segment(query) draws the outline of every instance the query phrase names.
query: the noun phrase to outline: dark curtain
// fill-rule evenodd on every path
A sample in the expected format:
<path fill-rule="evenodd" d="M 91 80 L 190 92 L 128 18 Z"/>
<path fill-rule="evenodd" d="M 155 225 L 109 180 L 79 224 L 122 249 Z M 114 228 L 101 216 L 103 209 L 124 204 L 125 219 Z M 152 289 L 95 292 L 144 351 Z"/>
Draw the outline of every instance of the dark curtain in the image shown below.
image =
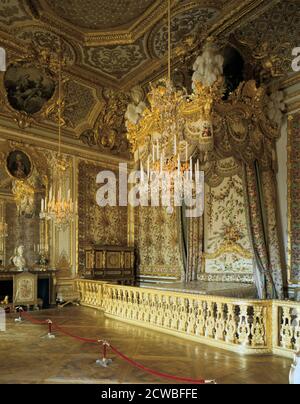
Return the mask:
<path fill-rule="evenodd" d="M 266 171 L 261 170 L 259 164 L 256 162 L 251 165 L 244 164 L 244 177 L 246 204 L 248 216 L 249 232 L 251 236 L 253 250 L 255 259 L 254 276 L 259 298 L 264 299 L 275 299 L 284 297 L 283 290 L 282 261 L 281 250 L 279 240 L 279 225 L 276 213 L 277 205 L 276 178 L 275 174 L 271 169 Z"/>

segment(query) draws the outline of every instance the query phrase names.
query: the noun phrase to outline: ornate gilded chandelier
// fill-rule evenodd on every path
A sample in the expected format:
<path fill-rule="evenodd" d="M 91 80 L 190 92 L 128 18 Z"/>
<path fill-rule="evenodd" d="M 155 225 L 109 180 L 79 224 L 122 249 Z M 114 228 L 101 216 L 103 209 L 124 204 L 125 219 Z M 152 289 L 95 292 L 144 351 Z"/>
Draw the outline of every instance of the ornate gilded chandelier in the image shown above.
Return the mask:
<path fill-rule="evenodd" d="M 70 166 L 70 163 L 60 155 L 52 157 L 52 168 L 53 166 L 52 175 L 53 185 L 51 186 L 46 198 L 41 201 L 41 211 L 40 218 L 53 221 L 58 229 L 62 230 L 66 230 L 70 224 L 74 220 L 74 216 L 76 211 L 75 206 L 71 197 L 71 191 L 67 183 L 67 171 Z"/>
<path fill-rule="evenodd" d="M 76 212 L 76 208 L 71 197 L 70 180 L 68 175 L 68 171 L 71 166 L 71 164 L 67 157 L 62 155 L 61 150 L 61 131 L 64 120 L 62 118 L 62 91 L 61 87 L 62 81 L 62 68 L 61 45 L 60 47 L 59 78 L 58 112 L 58 153 L 53 154 L 50 159 L 49 164 L 52 168 L 52 185 L 47 190 L 47 197 L 41 201 L 41 209 L 40 218 L 53 221 L 58 229 L 62 230 L 66 230 L 74 218 Z"/>
<path fill-rule="evenodd" d="M 141 170 L 141 189 L 146 190 L 155 186 L 163 190 L 163 184 L 166 174 L 174 173 L 171 182 L 171 188 L 185 181 L 186 185 L 192 188 L 194 182 L 199 176 L 200 163 L 199 158 L 204 161 L 208 152 L 212 150 L 214 145 L 213 138 L 213 108 L 214 102 L 222 97 L 221 72 L 224 59 L 220 56 L 213 58 L 214 70 L 207 81 L 205 75 L 209 64 L 206 59 L 212 55 L 208 51 L 204 51 L 203 55 L 197 59 L 194 67 L 195 71 L 193 82 L 194 94 L 188 95 L 185 89 L 179 90 L 173 84 L 171 78 L 171 4 L 168 0 L 168 78 L 159 81 L 157 85 L 152 85 L 148 94 L 146 103 L 140 100 L 134 104 L 130 104 L 126 113 L 128 136 L 136 162 Z"/>

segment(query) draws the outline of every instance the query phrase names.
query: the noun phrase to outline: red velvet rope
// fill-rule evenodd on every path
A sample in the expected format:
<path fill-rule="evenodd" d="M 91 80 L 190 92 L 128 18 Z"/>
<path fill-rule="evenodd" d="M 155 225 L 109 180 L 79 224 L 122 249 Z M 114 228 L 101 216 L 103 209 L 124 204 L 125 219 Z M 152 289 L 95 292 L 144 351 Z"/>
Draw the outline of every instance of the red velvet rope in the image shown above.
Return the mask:
<path fill-rule="evenodd" d="M 81 337 L 75 335 L 65 330 L 61 327 L 54 323 L 51 322 L 52 328 L 71 338 L 84 342 L 91 343 L 95 344 L 102 343 L 104 348 L 103 355 L 105 359 L 107 347 L 110 347 L 113 352 L 125 361 L 137 368 L 155 376 L 166 379 L 195 384 L 205 384 L 213 382 L 211 381 L 206 381 L 203 379 L 198 379 L 187 378 L 176 376 L 171 375 L 166 373 L 156 371 L 146 367 L 143 365 L 131 359 L 111 345 L 103 340 L 98 340 Z M 22 310 L 21 309 L 20 314 L 25 316 L 28 320 L 34 324 L 49 324 L 49 320 L 39 321 L 35 319 L 30 315 Z"/>
<path fill-rule="evenodd" d="M 56 324 L 53 324 L 53 328 L 57 330 L 63 334 L 72 338 L 83 342 L 92 343 L 98 343 L 98 340 L 91 339 L 77 336 L 72 334 L 65 330 L 61 327 Z"/>
<path fill-rule="evenodd" d="M 48 320 L 45 320 L 41 321 L 37 320 L 30 315 L 26 312 L 22 310 L 19 311 L 19 312 L 22 319 L 22 315 L 23 316 L 28 319 L 28 320 L 34 324 L 39 325 L 44 324 L 48 324 Z"/>
<path fill-rule="evenodd" d="M 113 352 L 114 352 L 124 360 L 131 364 L 132 365 L 146 372 L 159 377 L 168 379 L 173 380 L 179 381 L 196 384 L 206 384 L 206 381 L 202 379 L 198 380 L 197 380 L 190 378 L 186 378 L 175 376 L 168 374 L 156 371 L 146 367 L 143 365 L 131 359 L 122 353 L 112 346 L 110 346 Z"/>

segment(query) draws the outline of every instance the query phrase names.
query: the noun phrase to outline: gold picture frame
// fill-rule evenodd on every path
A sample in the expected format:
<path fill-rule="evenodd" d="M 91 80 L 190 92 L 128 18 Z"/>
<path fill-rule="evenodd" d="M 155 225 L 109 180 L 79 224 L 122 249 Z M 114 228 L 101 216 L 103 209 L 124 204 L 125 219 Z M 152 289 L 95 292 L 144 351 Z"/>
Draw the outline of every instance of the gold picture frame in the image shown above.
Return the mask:
<path fill-rule="evenodd" d="M 31 44 L 23 58 L 18 58 L 11 60 L 7 68 L 6 72 L 0 73 L 0 96 L 3 101 L 3 112 L 7 113 L 11 116 L 21 129 L 29 128 L 33 123 L 37 123 L 55 115 L 57 109 L 59 96 L 58 85 L 58 78 L 59 54 L 47 54 L 45 50 L 37 47 Z M 15 108 L 12 104 L 12 97 L 17 105 L 30 105 L 30 109 L 24 108 Z M 48 92 L 49 97 L 45 97 L 50 81 L 52 82 L 52 91 Z M 17 92 L 17 96 L 13 97 L 8 88 Z M 11 69 L 15 70 L 15 75 L 9 76 Z M 18 69 L 25 71 L 18 72 Z"/>
<path fill-rule="evenodd" d="M 21 181 L 25 181 L 29 179 L 33 174 L 34 166 L 33 162 L 29 154 L 22 150 L 16 148 L 9 151 L 6 156 L 6 162 L 5 167 L 8 175 L 15 180 Z"/>

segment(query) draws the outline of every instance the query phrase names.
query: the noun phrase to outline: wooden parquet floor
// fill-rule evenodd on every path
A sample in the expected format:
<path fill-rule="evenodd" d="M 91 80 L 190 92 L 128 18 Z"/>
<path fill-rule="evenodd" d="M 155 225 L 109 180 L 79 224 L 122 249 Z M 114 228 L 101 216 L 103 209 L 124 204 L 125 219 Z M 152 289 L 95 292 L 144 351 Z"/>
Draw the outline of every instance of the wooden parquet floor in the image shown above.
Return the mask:
<path fill-rule="evenodd" d="M 36 318 L 43 319 L 50 318 L 69 332 L 85 337 L 106 339 L 125 354 L 151 368 L 179 376 L 198 378 L 215 379 L 220 384 L 287 384 L 291 360 L 273 356 L 242 356 L 222 350 L 209 347 L 175 337 L 105 318 L 103 314 L 96 310 L 80 307 L 65 307 L 67 308 L 30 313 Z M 58 334 L 56 339 L 50 340 L 43 338 L 47 331 L 47 326 L 33 325 L 26 321 L 20 324 L 14 322 L 15 315 L 9 315 L 7 319 L 7 332 L 0 332 L 0 383 L 5 384 L 16 383 L 21 384 L 28 383 L 33 384 L 72 383 L 89 383 L 93 384 L 106 383 L 156 383 L 166 383 L 166 381 L 157 378 L 131 366 L 115 355 L 110 353 L 114 363 L 106 369 L 97 366 L 95 362 L 100 356 L 98 346 L 74 340 Z"/>

